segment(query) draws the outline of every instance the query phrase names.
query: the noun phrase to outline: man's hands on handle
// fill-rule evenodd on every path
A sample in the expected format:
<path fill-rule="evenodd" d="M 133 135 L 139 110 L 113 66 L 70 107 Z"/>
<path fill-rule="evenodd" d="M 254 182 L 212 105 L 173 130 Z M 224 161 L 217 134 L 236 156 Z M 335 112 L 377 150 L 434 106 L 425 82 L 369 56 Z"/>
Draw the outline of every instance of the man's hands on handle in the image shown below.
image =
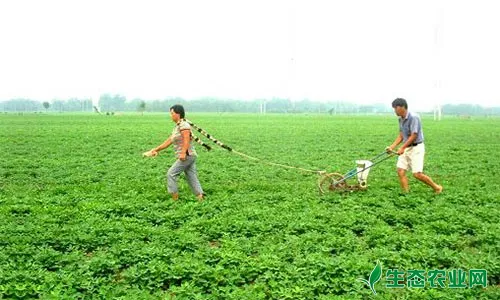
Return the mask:
<path fill-rule="evenodd" d="M 392 154 L 401 155 L 404 151 L 403 147 L 402 149 L 401 147 L 397 152 L 393 150 L 393 147 L 391 146 L 386 147 L 385 149 L 388 154 Z"/>
<path fill-rule="evenodd" d="M 392 144 L 385 149 L 388 154 L 392 154 L 401 155 L 404 151 L 405 150 L 404 145 L 396 152 L 395 150 L 394 152 L 394 148 L 398 145 L 403 141 L 403 137 L 402 132 L 399 132 L 399 134 L 396 138 Z"/>

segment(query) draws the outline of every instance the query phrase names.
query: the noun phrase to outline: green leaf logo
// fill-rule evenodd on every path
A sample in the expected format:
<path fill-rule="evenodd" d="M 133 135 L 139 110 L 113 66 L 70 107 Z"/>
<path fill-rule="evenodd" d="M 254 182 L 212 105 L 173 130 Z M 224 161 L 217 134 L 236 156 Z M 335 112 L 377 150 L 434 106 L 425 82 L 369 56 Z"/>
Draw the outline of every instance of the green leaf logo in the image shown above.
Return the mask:
<path fill-rule="evenodd" d="M 358 278 L 358 280 L 368 285 L 372 291 L 375 296 L 376 294 L 376 292 L 374 286 L 381 278 L 382 272 L 382 268 L 379 261 L 377 261 L 377 263 L 375 267 L 370 274 L 369 279 L 369 281 L 366 280 L 361 278 Z"/>

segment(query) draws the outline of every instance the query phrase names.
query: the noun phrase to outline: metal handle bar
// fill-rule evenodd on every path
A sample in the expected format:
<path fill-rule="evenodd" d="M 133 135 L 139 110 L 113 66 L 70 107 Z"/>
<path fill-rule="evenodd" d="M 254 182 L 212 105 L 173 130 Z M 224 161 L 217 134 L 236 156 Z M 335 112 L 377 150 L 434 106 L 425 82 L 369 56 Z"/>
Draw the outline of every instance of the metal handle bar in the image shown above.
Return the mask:
<path fill-rule="evenodd" d="M 338 181 L 334 182 L 333 185 L 335 185 L 345 181 L 350 178 L 351 178 L 364 171 L 386 160 L 396 154 L 397 156 L 397 152 L 391 151 L 391 153 L 389 153 L 386 151 L 383 152 L 372 159 L 373 160 L 377 159 L 384 154 L 386 154 L 388 155 L 384 158 L 377 161 L 373 163 L 369 166 L 362 169 L 354 173 L 351 172 L 358 169 L 354 169 L 343 175 L 343 178 Z"/>

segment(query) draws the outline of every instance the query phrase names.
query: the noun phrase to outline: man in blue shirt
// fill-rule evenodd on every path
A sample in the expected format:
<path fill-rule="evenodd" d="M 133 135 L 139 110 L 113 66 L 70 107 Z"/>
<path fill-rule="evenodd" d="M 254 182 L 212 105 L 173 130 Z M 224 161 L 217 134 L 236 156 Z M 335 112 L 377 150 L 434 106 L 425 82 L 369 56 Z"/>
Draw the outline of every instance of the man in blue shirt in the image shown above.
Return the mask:
<path fill-rule="evenodd" d="M 397 98 L 392 102 L 392 106 L 396 114 L 399 118 L 399 135 L 391 145 L 387 149 L 388 152 L 392 152 L 394 148 L 402 142 L 404 143 L 397 151 L 398 156 L 397 167 L 397 171 L 401 186 L 404 192 L 409 192 L 409 187 L 408 180 L 405 173 L 410 168 L 415 178 L 432 187 L 436 194 L 442 193 L 443 187 L 437 184 L 428 176 L 423 173 L 424 159 L 425 152 L 424 139 L 421 120 L 417 114 L 413 114 L 408 111 L 408 106 L 406 100 L 402 98 Z"/>

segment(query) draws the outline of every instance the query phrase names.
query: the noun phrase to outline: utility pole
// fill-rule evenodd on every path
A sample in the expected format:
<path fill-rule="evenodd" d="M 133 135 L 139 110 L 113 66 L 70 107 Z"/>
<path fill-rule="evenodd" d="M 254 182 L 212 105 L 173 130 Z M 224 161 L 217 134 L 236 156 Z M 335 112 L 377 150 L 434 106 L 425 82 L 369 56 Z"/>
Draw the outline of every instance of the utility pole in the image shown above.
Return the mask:
<path fill-rule="evenodd" d="M 289 65 L 288 84 L 287 91 L 288 95 L 287 96 L 292 105 L 292 111 L 295 112 L 296 110 L 296 94 L 297 86 L 295 73 L 296 71 L 296 20 L 296 8 L 297 4 L 295 0 L 288 2 L 289 8 L 289 40 L 290 54 Z"/>
<path fill-rule="evenodd" d="M 436 23 L 434 27 L 434 46 L 435 72 L 434 77 L 435 75 L 433 90 L 435 101 L 433 101 L 434 105 L 433 109 L 434 115 L 434 120 L 440 121 L 442 117 L 441 104 L 443 91 L 442 80 L 441 54 L 442 48 L 442 34 L 443 28 L 442 24 L 443 14 L 443 8 L 438 4 L 436 15 Z"/>

